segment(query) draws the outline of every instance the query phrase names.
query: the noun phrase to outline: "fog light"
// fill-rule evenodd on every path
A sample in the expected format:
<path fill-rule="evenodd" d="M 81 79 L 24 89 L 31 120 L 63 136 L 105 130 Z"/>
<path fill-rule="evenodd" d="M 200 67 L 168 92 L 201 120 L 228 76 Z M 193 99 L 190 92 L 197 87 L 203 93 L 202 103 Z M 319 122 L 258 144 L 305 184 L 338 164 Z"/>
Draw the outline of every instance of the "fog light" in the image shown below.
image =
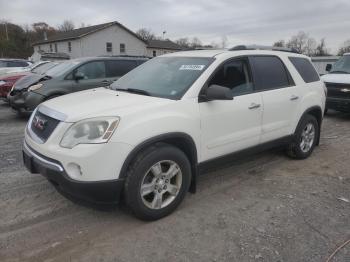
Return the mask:
<path fill-rule="evenodd" d="M 75 163 L 69 163 L 67 166 L 66 170 L 67 170 L 69 176 L 74 178 L 78 178 L 78 177 L 82 176 L 82 171 L 80 165 L 79 165 Z"/>

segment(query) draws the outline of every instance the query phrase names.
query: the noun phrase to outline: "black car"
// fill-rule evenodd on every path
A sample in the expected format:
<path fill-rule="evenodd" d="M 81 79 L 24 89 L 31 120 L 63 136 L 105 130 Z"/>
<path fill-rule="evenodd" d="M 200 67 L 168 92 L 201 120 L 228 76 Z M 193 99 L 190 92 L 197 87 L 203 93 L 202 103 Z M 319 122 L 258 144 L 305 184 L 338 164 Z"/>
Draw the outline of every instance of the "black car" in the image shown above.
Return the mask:
<path fill-rule="evenodd" d="M 343 112 L 350 112 L 350 53 L 343 55 L 334 65 L 328 64 L 326 69 L 329 73 L 322 76 L 322 80 L 324 81 L 328 91 L 327 97 L 327 101 L 326 105 L 327 109 L 331 109 Z"/>
<path fill-rule="evenodd" d="M 44 75 L 35 74 L 24 77 L 17 82 L 7 97 L 12 108 L 21 113 L 27 112 L 31 112 L 42 102 L 55 97 L 75 92 L 94 88 L 107 86 L 125 74 L 149 59 L 144 57 L 95 57 L 91 58 L 82 58 L 70 60 L 64 62 L 47 71 Z"/>

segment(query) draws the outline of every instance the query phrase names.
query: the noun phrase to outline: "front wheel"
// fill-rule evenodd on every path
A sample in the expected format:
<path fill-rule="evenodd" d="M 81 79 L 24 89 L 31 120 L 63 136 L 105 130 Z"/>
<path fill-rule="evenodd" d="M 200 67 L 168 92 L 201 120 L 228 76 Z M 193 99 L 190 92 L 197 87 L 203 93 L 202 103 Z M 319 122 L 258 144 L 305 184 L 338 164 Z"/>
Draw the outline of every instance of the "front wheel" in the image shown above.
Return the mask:
<path fill-rule="evenodd" d="M 318 140 L 320 133 L 319 126 L 317 121 L 315 117 L 311 115 L 306 115 L 301 119 L 295 132 L 293 140 L 290 144 L 287 152 L 290 157 L 298 159 L 304 159 L 310 156 L 313 151 L 316 144 Z"/>
<path fill-rule="evenodd" d="M 145 220 L 157 220 L 173 212 L 183 199 L 190 186 L 191 176 L 191 167 L 189 161 L 184 153 L 179 149 L 170 145 L 164 144 L 160 144 L 151 147 L 140 153 L 132 163 L 128 170 L 125 186 L 125 200 L 127 205 L 138 218 Z"/>

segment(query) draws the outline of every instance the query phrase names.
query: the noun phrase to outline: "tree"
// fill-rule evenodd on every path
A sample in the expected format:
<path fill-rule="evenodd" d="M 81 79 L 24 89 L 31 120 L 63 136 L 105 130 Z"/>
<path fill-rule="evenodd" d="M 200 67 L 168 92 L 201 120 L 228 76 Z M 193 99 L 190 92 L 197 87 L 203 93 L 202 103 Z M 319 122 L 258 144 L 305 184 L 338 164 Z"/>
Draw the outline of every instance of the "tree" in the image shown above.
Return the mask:
<path fill-rule="evenodd" d="M 306 46 L 309 38 L 308 34 L 303 31 L 301 31 L 296 35 L 292 36 L 290 40 L 287 42 L 287 46 L 288 48 L 292 48 L 296 50 L 300 53 L 305 53 L 306 49 Z"/>
<path fill-rule="evenodd" d="M 139 37 L 145 41 L 153 40 L 157 38 L 156 37 L 154 33 L 149 29 L 145 28 L 142 28 L 137 31 L 136 32 L 136 33 Z"/>
<path fill-rule="evenodd" d="M 195 49 L 196 48 L 202 47 L 202 43 L 200 39 L 196 37 L 193 37 L 190 43 L 190 47 Z"/>
<path fill-rule="evenodd" d="M 339 48 L 338 55 L 341 56 L 345 53 L 349 53 L 350 51 L 350 39 L 346 41 L 345 41 L 340 49 Z"/>
<path fill-rule="evenodd" d="M 227 47 L 228 39 L 226 35 L 223 35 L 221 38 L 221 46 L 219 47 L 223 48 L 226 48 Z"/>
<path fill-rule="evenodd" d="M 272 45 L 275 47 L 285 47 L 286 45 L 284 40 L 279 40 Z"/>
<path fill-rule="evenodd" d="M 75 29 L 74 23 L 70 20 L 64 20 L 62 24 L 58 26 L 58 31 L 64 32 L 71 31 Z"/>
<path fill-rule="evenodd" d="M 329 55 L 328 51 L 326 47 L 325 38 L 323 38 L 319 41 L 321 42 L 317 45 L 315 52 L 315 56 L 325 56 Z"/>
<path fill-rule="evenodd" d="M 174 42 L 183 48 L 189 48 L 190 46 L 190 42 L 188 38 L 186 37 L 178 39 Z"/>

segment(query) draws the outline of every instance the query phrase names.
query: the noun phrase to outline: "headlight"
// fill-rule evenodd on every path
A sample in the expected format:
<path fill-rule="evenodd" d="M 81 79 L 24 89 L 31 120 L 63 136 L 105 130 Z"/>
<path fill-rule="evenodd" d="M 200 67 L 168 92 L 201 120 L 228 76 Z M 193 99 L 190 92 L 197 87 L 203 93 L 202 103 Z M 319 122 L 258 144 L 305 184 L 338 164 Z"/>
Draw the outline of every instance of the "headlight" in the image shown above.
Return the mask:
<path fill-rule="evenodd" d="M 65 133 L 60 143 L 61 146 L 67 148 L 72 148 L 79 144 L 95 144 L 104 143 L 108 142 L 119 123 L 120 119 L 119 117 L 102 117 L 98 118 L 93 118 L 80 121 L 72 125 Z"/>
<path fill-rule="evenodd" d="M 44 85 L 42 84 L 35 84 L 37 85 L 33 85 L 28 88 L 28 91 L 33 91 L 39 89 Z"/>

